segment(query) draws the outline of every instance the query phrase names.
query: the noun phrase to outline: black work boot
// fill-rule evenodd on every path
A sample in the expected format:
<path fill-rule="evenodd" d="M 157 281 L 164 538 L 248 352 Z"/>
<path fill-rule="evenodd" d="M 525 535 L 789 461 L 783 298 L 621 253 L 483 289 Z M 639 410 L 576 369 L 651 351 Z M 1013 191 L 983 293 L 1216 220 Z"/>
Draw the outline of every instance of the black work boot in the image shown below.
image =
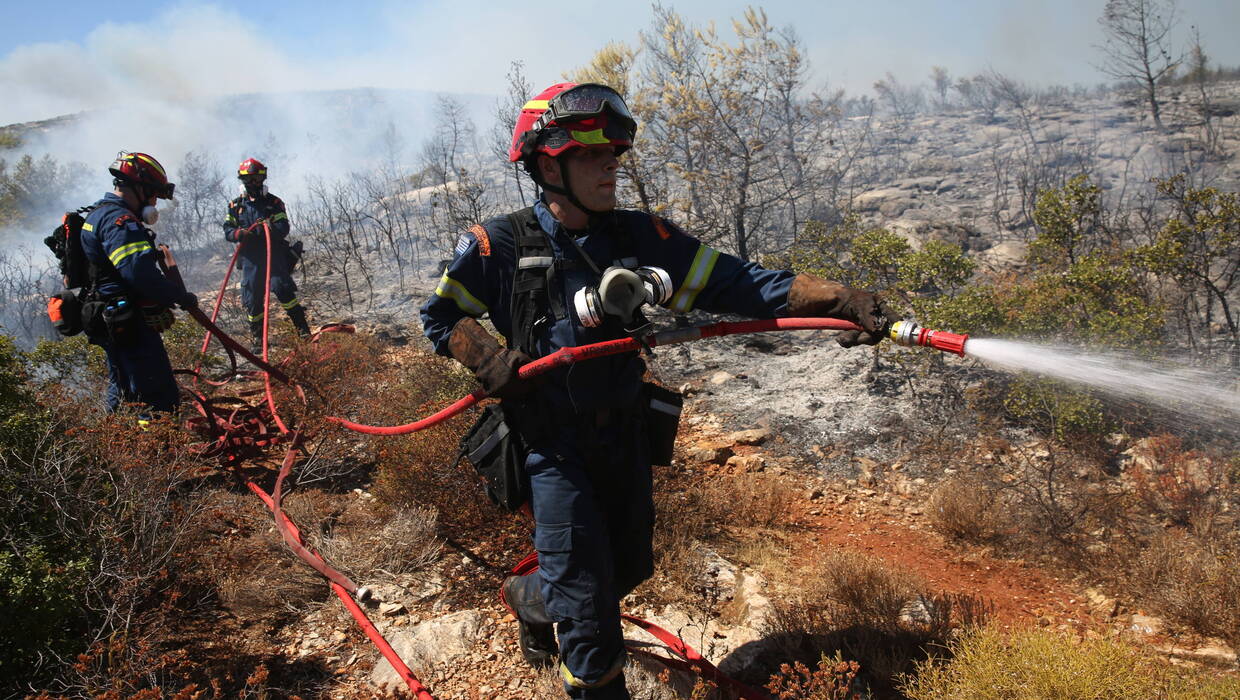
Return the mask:
<path fill-rule="evenodd" d="M 554 623 L 547 614 L 540 590 L 541 582 L 538 573 L 524 576 L 509 576 L 502 585 L 502 592 L 505 603 L 510 607 L 516 616 L 519 628 L 519 644 L 525 661 L 531 666 L 537 668 L 544 668 L 552 666 L 559 651 L 554 632 Z"/>
<path fill-rule="evenodd" d="M 249 321 L 251 337 L 251 344 L 250 349 L 253 354 L 260 357 L 262 352 L 263 330 L 263 321 Z"/>
<path fill-rule="evenodd" d="M 310 336 L 310 330 L 307 322 L 305 308 L 299 304 L 291 308 L 287 309 L 287 314 L 294 326 L 298 334 L 303 338 Z"/>

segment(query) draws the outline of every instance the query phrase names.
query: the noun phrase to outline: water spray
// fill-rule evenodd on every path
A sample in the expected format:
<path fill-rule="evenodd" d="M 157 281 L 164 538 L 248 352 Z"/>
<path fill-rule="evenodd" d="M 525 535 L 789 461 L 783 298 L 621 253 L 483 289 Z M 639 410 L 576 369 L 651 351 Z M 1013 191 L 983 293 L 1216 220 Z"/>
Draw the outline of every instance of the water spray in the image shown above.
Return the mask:
<path fill-rule="evenodd" d="M 889 339 L 898 344 L 909 347 L 921 346 L 955 354 L 962 357 L 966 354 L 964 348 L 969 336 L 942 331 L 933 330 L 920 326 L 917 322 L 909 320 L 901 320 L 892 324 L 888 332 Z"/>

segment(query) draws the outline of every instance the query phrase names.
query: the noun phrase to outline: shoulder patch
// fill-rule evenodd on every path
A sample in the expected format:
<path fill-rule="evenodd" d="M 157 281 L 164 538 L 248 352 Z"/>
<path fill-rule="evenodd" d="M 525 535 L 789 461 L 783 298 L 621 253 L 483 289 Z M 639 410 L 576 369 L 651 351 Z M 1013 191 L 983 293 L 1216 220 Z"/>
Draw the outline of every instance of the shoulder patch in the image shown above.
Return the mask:
<path fill-rule="evenodd" d="M 488 257 L 491 253 L 491 248 L 488 234 L 485 228 L 480 224 L 476 224 L 470 227 L 469 232 L 473 234 L 477 242 L 480 255 Z"/>
<path fill-rule="evenodd" d="M 118 226 L 122 226 L 128 221 L 135 221 L 136 223 L 136 218 L 131 214 L 128 213 L 120 215 L 114 222 L 114 225 Z"/>
<path fill-rule="evenodd" d="M 671 231 L 669 231 L 669 224 L 665 220 L 658 216 L 652 216 L 652 218 L 656 231 L 661 239 L 667 241 L 671 236 Z"/>

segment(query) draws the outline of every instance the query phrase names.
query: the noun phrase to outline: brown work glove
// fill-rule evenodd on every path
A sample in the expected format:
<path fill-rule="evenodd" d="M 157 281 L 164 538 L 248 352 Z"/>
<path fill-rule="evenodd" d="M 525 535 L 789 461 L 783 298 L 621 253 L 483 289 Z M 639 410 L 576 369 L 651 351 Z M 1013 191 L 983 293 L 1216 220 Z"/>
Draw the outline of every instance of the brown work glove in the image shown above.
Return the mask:
<path fill-rule="evenodd" d="M 448 348 L 451 356 L 471 370 L 488 395 L 500 398 L 518 398 L 528 393 L 539 383 L 540 379 L 524 380 L 517 374 L 520 367 L 533 360 L 523 352 L 505 348 L 473 318 L 466 317 L 460 320 L 453 328 L 448 340 Z"/>
<path fill-rule="evenodd" d="M 892 323 L 901 319 L 898 315 L 885 308 L 877 296 L 867 291 L 852 288 L 808 274 L 801 274 L 795 278 L 788 295 L 787 312 L 788 317 L 827 317 L 851 321 L 861 326 L 862 330 L 842 332 L 836 339 L 842 347 L 849 348 L 860 344 L 874 345 L 881 341 Z"/>

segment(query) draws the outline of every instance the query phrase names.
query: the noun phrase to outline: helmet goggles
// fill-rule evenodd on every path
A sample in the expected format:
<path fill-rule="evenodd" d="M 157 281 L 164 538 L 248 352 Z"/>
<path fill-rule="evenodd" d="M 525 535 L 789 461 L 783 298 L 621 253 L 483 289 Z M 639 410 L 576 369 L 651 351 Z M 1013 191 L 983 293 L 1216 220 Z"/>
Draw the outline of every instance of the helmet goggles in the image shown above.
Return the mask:
<path fill-rule="evenodd" d="M 579 121 L 602 115 L 606 109 L 619 118 L 620 124 L 627 128 L 631 138 L 636 129 L 636 122 L 623 99 L 616 91 L 604 85 L 593 83 L 584 83 L 576 86 L 557 95 L 548 101 L 546 110 L 534 125 L 534 131 L 540 131 L 548 125 Z"/>

